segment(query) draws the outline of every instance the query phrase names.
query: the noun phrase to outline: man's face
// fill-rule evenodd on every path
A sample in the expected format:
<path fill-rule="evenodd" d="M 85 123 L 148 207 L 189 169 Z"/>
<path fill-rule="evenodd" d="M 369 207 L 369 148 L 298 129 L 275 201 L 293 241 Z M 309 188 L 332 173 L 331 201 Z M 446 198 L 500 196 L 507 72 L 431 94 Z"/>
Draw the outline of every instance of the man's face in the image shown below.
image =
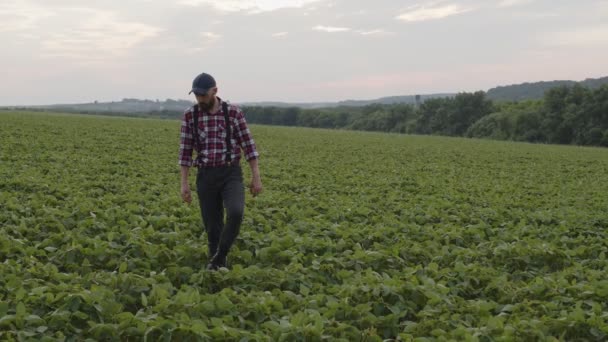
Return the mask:
<path fill-rule="evenodd" d="M 214 104 L 215 104 L 215 95 L 217 91 L 217 88 L 211 88 L 207 93 L 203 94 L 195 94 L 196 100 L 199 106 L 202 110 L 208 110 L 212 109 Z"/>

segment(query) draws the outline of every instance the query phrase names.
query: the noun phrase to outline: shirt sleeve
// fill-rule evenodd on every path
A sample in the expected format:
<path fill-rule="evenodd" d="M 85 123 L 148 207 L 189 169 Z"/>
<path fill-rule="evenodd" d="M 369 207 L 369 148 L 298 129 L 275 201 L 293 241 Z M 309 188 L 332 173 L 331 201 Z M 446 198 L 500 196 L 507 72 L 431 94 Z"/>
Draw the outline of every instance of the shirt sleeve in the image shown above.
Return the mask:
<path fill-rule="evenodd" d="M 192 113 L 189 109 L 183 114 L 180 132 L 180 139 L 179 152 L 178 165 L 191 167 L 193 164 L 192 156 L 193 148 L 193 137 L 191 128 L 189 124 L 189 120 L 190 122 L 192 117 Z"/>
<path fill-rule="evenodd" d="M 235 108 L 236 114 L 236 136 L 237 142 L 242 148 L 244 152 L 246 160 L 248 161 L 259 158 L 259 153 L 257 152 L 255 143 L 246 122 L 243 111 L 237 107 Z"/>

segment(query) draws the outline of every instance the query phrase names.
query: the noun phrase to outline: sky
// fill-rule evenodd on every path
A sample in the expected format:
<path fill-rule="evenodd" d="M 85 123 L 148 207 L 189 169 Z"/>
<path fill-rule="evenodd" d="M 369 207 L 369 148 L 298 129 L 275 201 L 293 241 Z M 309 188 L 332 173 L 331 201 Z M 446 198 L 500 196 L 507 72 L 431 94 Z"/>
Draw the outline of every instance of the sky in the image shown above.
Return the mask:
<path fill-rule="evenodd" d="M 153 99 L 192 99 L 188 93 L 196 74 L 207 72 L 217 79 L 219 96 L 236 103 L 260 101 L 311 102 L 370 99 L 387 96 L 487 90 L 498 85 L 561 79 L 578 80 L 608 76 L 608 0 L 446 0 L 428 1 L 412 0 L 173 0 L 110 0 L 96 1 L 64 0 L 0 0 L 0 106 L 119 101 L 124 98 Z"/>

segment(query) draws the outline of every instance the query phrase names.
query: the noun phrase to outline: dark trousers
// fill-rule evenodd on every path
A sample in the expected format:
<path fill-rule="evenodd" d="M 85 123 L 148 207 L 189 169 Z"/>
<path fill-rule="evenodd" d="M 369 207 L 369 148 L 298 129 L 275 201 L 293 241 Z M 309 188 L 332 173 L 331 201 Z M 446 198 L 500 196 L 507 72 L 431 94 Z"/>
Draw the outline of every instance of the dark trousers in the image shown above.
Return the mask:
<path fill-rule="evenodd" d="M 222 257 L 226 256 L 239 233 L 244 213 L 244 205 L 245 199 L 243 177 L 240 165 L 222 167 L 212 168 L 200 168 L 197 174 L 196 184 L 202 218 L 208 238 L 209 257 L 213 257 L 216 252 Z M 224 223 L 224 212 L 226 212 L 226 219 Z"/>

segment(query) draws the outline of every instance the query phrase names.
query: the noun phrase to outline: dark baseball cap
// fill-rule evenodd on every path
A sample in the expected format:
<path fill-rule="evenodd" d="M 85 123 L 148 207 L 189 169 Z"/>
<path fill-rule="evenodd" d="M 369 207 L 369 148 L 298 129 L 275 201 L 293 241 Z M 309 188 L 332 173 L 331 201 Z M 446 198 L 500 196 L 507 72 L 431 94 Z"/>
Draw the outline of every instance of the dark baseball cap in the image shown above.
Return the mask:
<path fill-rule="evenodd" d="M 189 94 L 193 93 L 198 94 L 205 94 L 212 88 L 216 87 L 216 82 L 214 78 L 210 75 L 206 73 L 201 73 L 194 79 L 192 84 L 192 88 Z"/>

